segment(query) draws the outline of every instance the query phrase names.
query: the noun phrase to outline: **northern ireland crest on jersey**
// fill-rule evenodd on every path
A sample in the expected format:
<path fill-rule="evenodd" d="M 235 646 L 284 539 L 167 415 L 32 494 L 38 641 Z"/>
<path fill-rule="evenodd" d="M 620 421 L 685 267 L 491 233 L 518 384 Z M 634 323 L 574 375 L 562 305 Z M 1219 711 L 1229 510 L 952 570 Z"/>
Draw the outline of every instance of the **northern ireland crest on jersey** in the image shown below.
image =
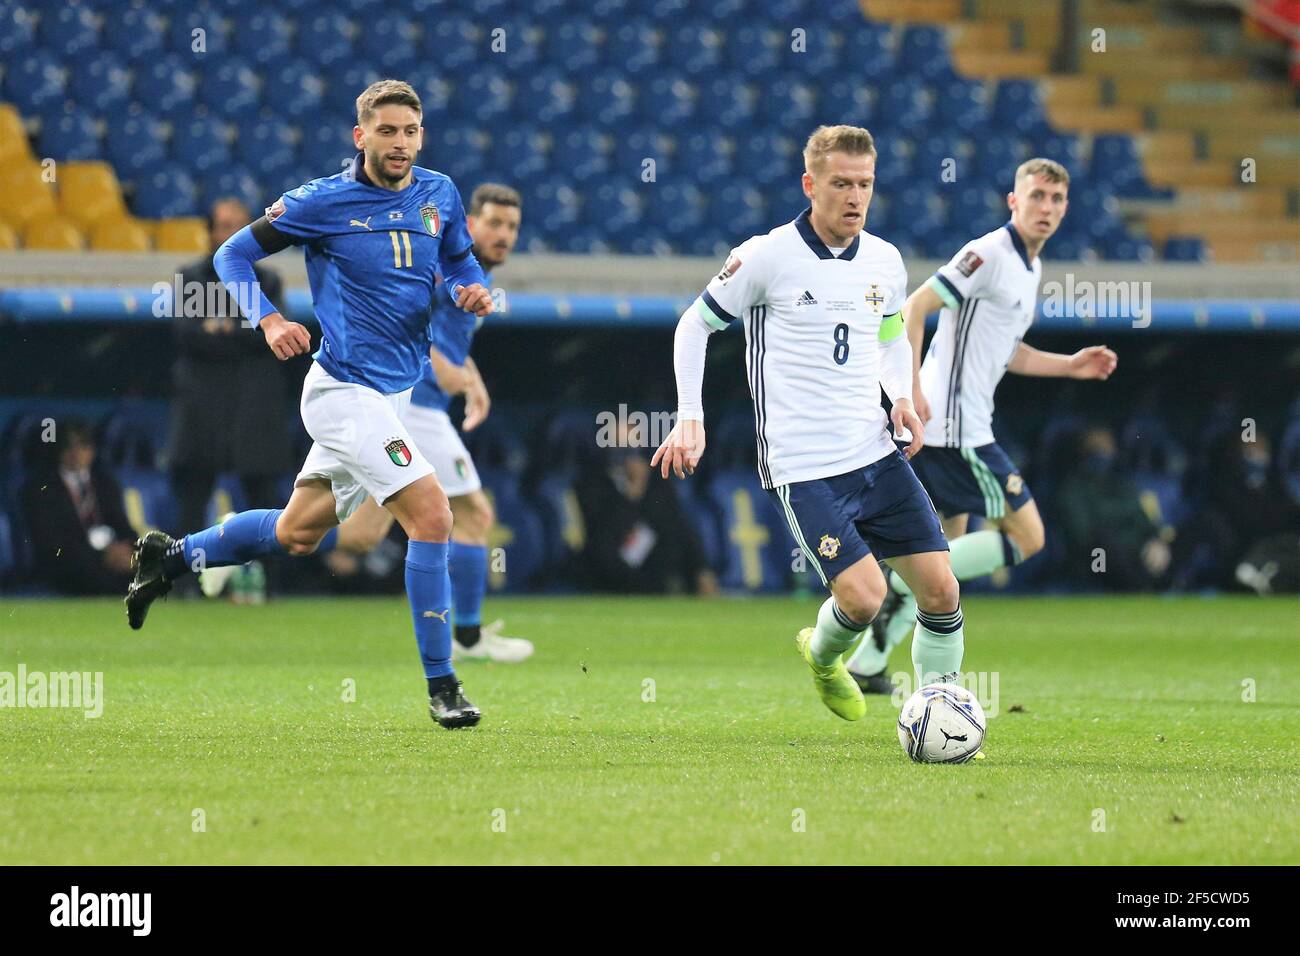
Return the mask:
<path fill-rule="evenodd" d="M 409 465 L 412 459 L 412 454 L 402 438 L 392 438 L 385 445 L 385 451 L 396 466 L 403 467 Z"/>
<path fill-rule="evenodd" d="M 440 214 L 436 205 L 431 203 L 423 205 L 420 209 L 420 216 L 426 230 L 431 236 L 438 236 L 440 229 Z"/>
<path fill-rule="evenodd" d="M 1007 477 L 1005 488 L 1007 493 L 1013 496 L 1019 495 L 1023 491 L 1024 483 L 1022 478 L 1018 473 L 1013 473 Z"/>
<path fill-rule="evenodd" d="M 837 556 L 839 552 L 841 544 L 838 538 L 827 535 L 821 535 L 817 551 L 820 556 L 828 560 L 834 560 Z"/>
<path fill-rule="evenodd" d="M 865 294 L 865 301 L 872 306 L 874 313 L 878 315 L 880 312 L 880 307 L 885 301 L 884 296 L 880 293 L 878 284 L 871 283 L 869 292 Z"/>

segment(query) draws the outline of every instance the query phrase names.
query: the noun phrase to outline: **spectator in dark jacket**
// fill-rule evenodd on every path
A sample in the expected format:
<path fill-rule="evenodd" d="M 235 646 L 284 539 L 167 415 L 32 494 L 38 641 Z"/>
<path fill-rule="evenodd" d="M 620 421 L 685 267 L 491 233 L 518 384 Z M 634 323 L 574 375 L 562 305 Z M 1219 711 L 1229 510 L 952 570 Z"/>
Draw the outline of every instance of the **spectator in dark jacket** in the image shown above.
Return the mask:
<path fill-rule="evenodd" d="M 204 295 L 204 302 L 220 302 L 219 314 L 186 315 L 181 303 L 176 303 L 174 325 L 178 358 L 174 370 L 176 397 L 169 455 L 174 493 L 178 502 L 178 528 L 201 528 L 211 523 L 204 512 L 219 473 L 238 473 L 250 508 L 275 506 L 284 498 L 275 485 L 278 478 L 296 464 L 290 450 L 287 414 L 289 403 L 285 372 L 266 345 L 263 334 L 244 325 L 235 302 L 221 286 L 210 255 L 181 269 L 185 288 L 220 289 L 219 295 Z M 236 198 L 214 202 L 209 217 L 211 251 L 249 222 L 249 210 Z M 280 279 L 275 273 L 257 265 L 253 268 L 265 295 L 282 304 Z"/>
<path fill-rule="evenodd" d="M 38 457 L 23 491 L 24 512 L 35 555 L 37 575 L 61 593 L 76 595 L 123 594 L 130 580 L 130 563 L 134 533 L 125 514 L 120 487 L 107 471 L 95 463 L 96 451 L 89 429 L 78 422 L 66 422 L 56 426 L 54 442 L 43 446 L 46 455 Z"/>
<path fill-rule="evenodd" d="M 584 558 L 591 585 L 600 590 L 628 593 L 690 593 L 711 594 L 717 591 L 717 578 L 706 563 L 702 546 L 670 483 L 650 480 L 651 472 L 644 449 L 622 448 L 612 449 L 605 459 L 585 468 L 575 488 L 581 505 L 586 532 Z"/>

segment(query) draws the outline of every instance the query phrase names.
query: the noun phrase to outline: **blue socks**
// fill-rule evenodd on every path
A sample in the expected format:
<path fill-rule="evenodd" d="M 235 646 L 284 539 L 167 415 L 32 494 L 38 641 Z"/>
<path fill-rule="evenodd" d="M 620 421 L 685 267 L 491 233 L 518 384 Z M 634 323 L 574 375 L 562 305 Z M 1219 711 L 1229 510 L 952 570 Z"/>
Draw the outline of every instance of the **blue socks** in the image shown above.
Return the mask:
<path fill-rule="evenodd" d="M 486 547 L 454 542 L 450 543 L 448 555 L 456 628 L 481 625 L 481 609 L 486 587 L 488 554 Z"/>
<path fill-rule="evenodd" d="M 188 572 L 208 568 L 242 564 L 265 555 L 287 553 L 277 540 L 275 531 L 276 523 L 284 509 L 257 509 L 236 514 L 221 524 L 185 536 L 170 549 L 164 558 L 164 576 L 170 581 Z"/>
<path fill-rule="evenodd" d="M 407 596 L 411 607 L 415 634 L 426 677 L 432 679 L 451 675 L 451 629 L 452 591 L 448 568 L 448 543 L 408 541 L 405 578 Z"/>

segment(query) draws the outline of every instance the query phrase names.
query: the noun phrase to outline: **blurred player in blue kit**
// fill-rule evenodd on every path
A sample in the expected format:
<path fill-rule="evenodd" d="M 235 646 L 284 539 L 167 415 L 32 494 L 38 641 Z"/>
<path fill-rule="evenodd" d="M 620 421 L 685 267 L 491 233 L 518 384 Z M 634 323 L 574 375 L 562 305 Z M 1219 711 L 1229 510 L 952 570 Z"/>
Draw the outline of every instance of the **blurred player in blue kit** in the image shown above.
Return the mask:
<path fill-rule="evenodd" d="M 406 588 L 434 721 L 448 729 L 478 724 L 481 712 L 465 698 L 451 664 L 451 584 L 447 568 L 453 516 L 448 497 L 406 424 L 413 390 L 428 366 L 434 328 L 444 312 L 430 308 L 438 295 L 448 296 L 459 310 L 481 318 L 494 309 L 483 272 L 474 254 L 459 193 L 448 176 L 414 165 L 423 137 L 421 102 L 412 87 L 401 81 L 383 80 L 370 85 L 357 99 L 356 159 L 339 174 L 307 183 L 279 198 L 262 217 L 223 243 L 213 259 L 218 274 L 280 360 L 309 352 L 310 334 L 261 295 L 251 264 L 293 244 L 303 246 L 322 341 L 304 383 L 300 410 L 313 444 L 285 508 L 244 511 L 213 527 L 175 539 L 157 530 L 135 543 L 132 581 L 125 602 L 130 627 L 142 628 L 151 602 L 169 592 L 175 579 L 193 571 L 242 563 L 267 554 L 307 555 L 336 544 L 338 524 L 370 497 L 385 508 L 407 533 Z"/>

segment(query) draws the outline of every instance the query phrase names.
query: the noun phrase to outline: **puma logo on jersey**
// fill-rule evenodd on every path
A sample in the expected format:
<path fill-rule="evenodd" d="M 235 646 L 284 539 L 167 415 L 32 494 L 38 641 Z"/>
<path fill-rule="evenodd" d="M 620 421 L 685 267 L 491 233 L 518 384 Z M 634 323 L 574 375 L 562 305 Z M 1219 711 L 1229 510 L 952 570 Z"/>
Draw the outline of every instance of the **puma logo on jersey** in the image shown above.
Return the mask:
<path fill-rule="evenodd" d="M 802 295 L 795 300 L 796 307 L 803 306 L 816 305 L 817 301 L 810 291 L 805 290 Z"/>
<path fill-rule="evenodd" d="M 437 612 L 430 610 L 423 612 L 423 616 L 437 618 L 442 623 L 447 623 L 447 617 L 450 609 L 446 609 L 441 612 Z"/>
<path fill-rule="evenodd" d="M 357 226 L 370 230 L 369 222 L 372 217 L 367 217 L 364 222 L 356 219 L 350 220 L 350 225 Z"/>

